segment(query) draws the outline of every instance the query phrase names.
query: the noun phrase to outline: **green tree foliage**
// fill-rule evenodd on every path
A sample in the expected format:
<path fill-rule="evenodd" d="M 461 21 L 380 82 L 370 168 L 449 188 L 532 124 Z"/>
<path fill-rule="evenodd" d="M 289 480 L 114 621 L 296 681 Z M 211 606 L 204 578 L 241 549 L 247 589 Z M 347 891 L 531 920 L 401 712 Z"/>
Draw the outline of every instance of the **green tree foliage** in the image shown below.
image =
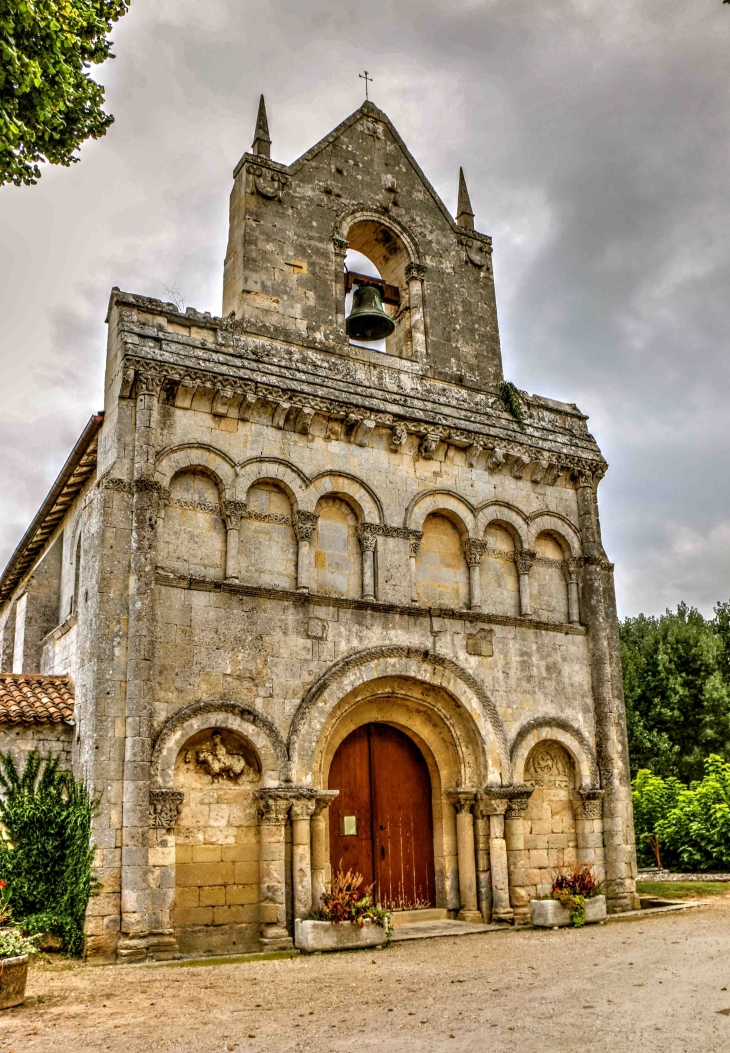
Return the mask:
<path fill-rule="evenodd" d="M 680 792 L 686 788 L 679 780 L 672 776 L 664 779 L 643 768 L 637 774 L 632 784 L 632 793 L 638 860 L 645 865 L 655 864 L 660 868 L 673 862 L 671 851 L 666 854 L 657 831 L 660 823 L 665 820 L 676 805 Z"/>
<path fill-rule="evenodd" d="M 0 876 L 10 888 L 13 921 L 32 933 L 52 932 L 61 937 L 68 953 L 78 955 L 82 951 L 84 918 L 89 898 L 99 890 L 92 874 L 91 823 L 98 801 L 91 798 L 85 784 L 58 770 L 58 759 L 31 751 L 21 774 L 10 755 L 0 755 L 0 820 L 5 831 L 0 843 Z"/>
<path fill-rule="evenodd" d="M 676 776 L 683 782 L 701 778 L 705 758 L 714 753 L 730 760 L 730 604 L 718 604 L 715 620 L 707 620 L 696 610 L 682 603 L 675 612 L 668 611 L 660 618 L 641 616 L 625 619 L 620 628 L 621 650 L 631 765 L 633 772 L 647 768 L 662 777 Z"/>
<path fill-rule="evenodd" d="M 89 67 L 111 57 L 111 43 L 106 37 L 112 26 L 128 9 L 128 0 L 0 0 L 0 183 L 33 184 L 40 178 L 39 162 L 45 161 L 66 166 L 79 159 L 72 154 L 86 139 L 103 136 L 114 118 L 103 111 L 104 89 L 88 74 Z"/>
<path fill-rule="evenodd" d="M 726 869 L 730 866 L 730 763 L 713 754 L 705 761 L 705 773 L 703 778 L 680 790 L 675 805 L 656 825 L 656 835 L 681 866 L 691 870 L 711 870 L 718 867 Z"/>

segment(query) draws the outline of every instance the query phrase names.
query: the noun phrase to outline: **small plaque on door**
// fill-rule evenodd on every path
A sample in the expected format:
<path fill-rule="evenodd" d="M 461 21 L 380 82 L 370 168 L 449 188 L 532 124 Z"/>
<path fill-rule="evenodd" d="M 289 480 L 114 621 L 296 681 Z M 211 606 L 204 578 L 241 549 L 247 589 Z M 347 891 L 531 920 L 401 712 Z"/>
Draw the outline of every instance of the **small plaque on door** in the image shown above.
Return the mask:
<path fill-rule="evenodd" d="M 343 836 L 357 836 L 357 815 L 347 815 L 343 817 Z"/>

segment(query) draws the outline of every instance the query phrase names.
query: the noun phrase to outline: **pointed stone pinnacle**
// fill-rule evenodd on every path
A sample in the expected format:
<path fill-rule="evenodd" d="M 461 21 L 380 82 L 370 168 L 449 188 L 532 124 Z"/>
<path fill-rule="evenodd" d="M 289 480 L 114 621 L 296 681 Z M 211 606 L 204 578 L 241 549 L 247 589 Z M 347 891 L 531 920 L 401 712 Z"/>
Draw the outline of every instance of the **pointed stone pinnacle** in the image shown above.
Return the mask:
<path fill-rule="evenodd" d="M 263 93 L 260 98 L 255 134 L 251 152 L 270 159 L 271 139 L 269 133 L 267 117 L 264 97 Z"/>
<path fill-rule="evenodd" d="M 464 175 L 463 168 L 460 167 L 457 211 L 456 222 L 458 226 L 473 230 L 474 228 L 474 213 L 472 208 Z"/>

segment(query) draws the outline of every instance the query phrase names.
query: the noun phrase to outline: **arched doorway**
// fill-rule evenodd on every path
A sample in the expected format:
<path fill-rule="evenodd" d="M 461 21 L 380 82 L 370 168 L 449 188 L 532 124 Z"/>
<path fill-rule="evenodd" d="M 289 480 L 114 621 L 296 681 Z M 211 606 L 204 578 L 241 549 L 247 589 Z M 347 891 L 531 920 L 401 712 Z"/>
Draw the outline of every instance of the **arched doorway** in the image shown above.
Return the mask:
<path fill-rule="evenodd" d="M 329 788 L 339 790 L 339 795 L 329 810 L 330 838 L 330 859 L 333 873 L 350 869 L 363 874 L 366 886 L 375 883 L 375 894 L 379 904 L 396 909 L 436 906 L 431 778 L 425 759 L 416 745 L 405 733 L 386 723 L 367 723 L 354 730 L 341 743 L 334 754 L 329 773 Z"/>

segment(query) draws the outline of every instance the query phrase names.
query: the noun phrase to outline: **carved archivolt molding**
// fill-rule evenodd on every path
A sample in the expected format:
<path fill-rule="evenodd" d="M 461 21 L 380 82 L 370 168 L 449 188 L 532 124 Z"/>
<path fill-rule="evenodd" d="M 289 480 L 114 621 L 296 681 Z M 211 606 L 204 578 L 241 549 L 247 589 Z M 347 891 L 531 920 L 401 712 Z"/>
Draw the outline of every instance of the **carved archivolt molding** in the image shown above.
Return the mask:
<path fill-rule="evenodd" d="M 510 752 L 513 769 L 517 778 L 524 779 L 524 769 L 531 750 L 538 744 L 554 741 L 569 753 L 580 774 L 582 789 L 600 790 L 600 776 L 595 752 L 586 735 L 569 721 L 559 716 L 543 716 L 528 720 L 515 734 Z"/>

